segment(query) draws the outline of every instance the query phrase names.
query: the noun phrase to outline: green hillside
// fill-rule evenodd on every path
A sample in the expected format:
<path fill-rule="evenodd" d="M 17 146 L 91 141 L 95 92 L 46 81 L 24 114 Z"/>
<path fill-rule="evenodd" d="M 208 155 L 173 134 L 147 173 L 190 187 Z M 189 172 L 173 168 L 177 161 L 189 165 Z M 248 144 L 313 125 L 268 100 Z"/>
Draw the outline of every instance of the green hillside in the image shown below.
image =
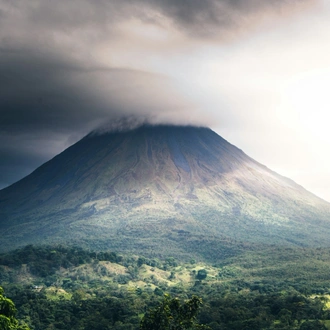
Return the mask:
<path fill-rule="evenodd" d="M 157 306 L 166 293 L 183 301 L 194 295 L 202 298 L 203 304 L 198 315 L 198 321 L 215 329 L 322 329 L 330 324 L 330 280 L 329 276 L 330 256 L 330 249 L 315 249 L 266 247 L 262 250 L 243 253 L 238 256 L 225 258 L 222 262 L 214 264 L 192 259 L 188 262 L 183 262 L 173 257 L 163 259 L 146 257 L 135 255 L 122 255 L 112 252 L 95 252 L 75 247 L 51 246 L 38 247 L 29 246 L 0 256 L 0 281 L 8 296 L 14 301 L 19 312 L 17 316 L 34 330 L 58 329 L 138 329 L 141 318 L 148 309 Z"/>

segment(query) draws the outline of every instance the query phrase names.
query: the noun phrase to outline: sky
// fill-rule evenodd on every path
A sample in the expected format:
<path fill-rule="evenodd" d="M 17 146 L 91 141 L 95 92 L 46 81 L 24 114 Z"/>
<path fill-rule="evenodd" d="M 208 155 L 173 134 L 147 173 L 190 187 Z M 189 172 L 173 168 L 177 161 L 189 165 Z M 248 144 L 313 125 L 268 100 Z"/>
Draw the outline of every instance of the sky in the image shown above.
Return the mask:
<path fill-rule="evenodd" d="M 279 173 L 292 179 L 323 199 L 330 201 L 330 132 L 329 127 L 330 81 L 330 3 L 325 0 L 89 0 L 0 0 L 0 190 L 22 178 L 94 129 L 101 127 L 114 127 L 123 117 L 156 123 L 187 124 L 208 126 L 256 160 Z"/>

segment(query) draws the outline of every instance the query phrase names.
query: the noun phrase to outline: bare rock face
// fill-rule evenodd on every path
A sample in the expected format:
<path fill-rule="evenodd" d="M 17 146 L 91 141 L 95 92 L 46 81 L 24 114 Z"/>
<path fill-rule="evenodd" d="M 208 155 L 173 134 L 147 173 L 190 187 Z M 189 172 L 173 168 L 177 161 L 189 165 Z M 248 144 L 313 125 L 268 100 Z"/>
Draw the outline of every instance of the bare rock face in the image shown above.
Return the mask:
<path fill-rule="evenodd" d="M 310 193 L 294 182 L 277 174 L 252 159 L 208 128 L 185 126 L 143 126 L 129 131 L 99 134 L 91 133 L 20 181 L 0 191 L 0 225 L 1 229 L 0 250 L 6 250 L 27 244 L 69 243 L 102 248 L 143 252 L 152 251 L 157 254 L 185 253 L 200 248 L 195 244 L 214 245 L 221 241 L 234 240 L 243 242 L 277 244 L 293 244 L 307 246 L 321 246 L 328 245 L 330 230 L 330 204 Z"/>

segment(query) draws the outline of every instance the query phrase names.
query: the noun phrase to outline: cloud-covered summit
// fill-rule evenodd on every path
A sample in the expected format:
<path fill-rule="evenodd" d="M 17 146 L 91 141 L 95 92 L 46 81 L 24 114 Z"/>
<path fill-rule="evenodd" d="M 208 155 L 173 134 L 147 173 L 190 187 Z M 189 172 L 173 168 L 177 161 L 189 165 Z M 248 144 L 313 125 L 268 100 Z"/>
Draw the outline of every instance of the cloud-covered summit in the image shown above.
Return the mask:
<path fill-rule="evenodd" d="M 189 58 L 193 55 L 199 59 L 201 50 L 207 47 L 237 38 L 259 25 L 275 24 L 281 19 L 293 13 L 298 13 L 304 8 L 318 4 L 317 0 L 130 0 L 82 0 L 78 1 L 50 0 L 0 0 L 0 188 L 27 174 L 43 162 L 98 126 L 128 116 L 147 118 L 154 123 L 168 123 L 214 125 L 219 119 L 194 102 L 195 91 L 189 86 L 184 88 L 175 78 L 190 80 L 190 84 L 199 83 L 199 75 L 194 76 L 194 82 L 185 74 L 195 70 L 196 64 L 189 64 Z"/>
<path fill-rule="evenodd" d="M 248 0 L 132 0 L 128 1 L 108 0 L 93 1 L 89 0 L 71 1 L 34 0 L 28 1 L 0 1 L 0 105 L 1 117 L 0 128 L 2 132 L 8 132 L 36 130 L 71 130 L 85 125 L 94 127 L 95 122 L 120 115 L 145 115 L 178 119 L 173 113 L 173 109 L 181 114 L 183 122 L 189 120 L 193 106 L 164 75 L 157 74 L 157 63 L 160 57 L 168 56 L 169 63 L 174 52 L 180 52 L 183 46 L 189 50 L 198 46 L 200 36 L 221 38 L 247 27 L 252 20 L 264 20 L 264 16 L 281 16 L 295 9 L 300 10 L 303 5 L 316 3 L 316 0 L 278 0 L 274 1 Z M 163 115 L 168 110 L 169 116 Z"/>

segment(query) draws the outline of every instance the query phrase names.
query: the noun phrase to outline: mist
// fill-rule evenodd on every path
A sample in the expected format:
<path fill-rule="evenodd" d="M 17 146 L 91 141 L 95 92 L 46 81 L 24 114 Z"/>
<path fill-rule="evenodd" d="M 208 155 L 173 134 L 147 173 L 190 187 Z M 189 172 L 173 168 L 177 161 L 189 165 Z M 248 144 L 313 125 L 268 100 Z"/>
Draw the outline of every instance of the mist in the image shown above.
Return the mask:
<path fill-rule="evenodd" d="M 324 180 L 329 180 L 330 159 L 323 153 L 329 146 L 330 138 L 326 128 L 328 100 L 323 91 L 330 76 L 325 69 L 330 65 L 326 55 L 328 51 L 329 5 L 323 1 L 286 1 L 231 0 L 183 1 L 134 0 L 129 2 L 80 0 L 79 5 L 74 2 L 33 0 L 29 1 L 0 1 L 0 188 L 13 183 L 94 129 L 114 129 L 125 117 L 140 122 L 208 126 L 263 164 L 294 179 L 322 197 L 330 200 L 330 193 L 324 185 Z"/>

